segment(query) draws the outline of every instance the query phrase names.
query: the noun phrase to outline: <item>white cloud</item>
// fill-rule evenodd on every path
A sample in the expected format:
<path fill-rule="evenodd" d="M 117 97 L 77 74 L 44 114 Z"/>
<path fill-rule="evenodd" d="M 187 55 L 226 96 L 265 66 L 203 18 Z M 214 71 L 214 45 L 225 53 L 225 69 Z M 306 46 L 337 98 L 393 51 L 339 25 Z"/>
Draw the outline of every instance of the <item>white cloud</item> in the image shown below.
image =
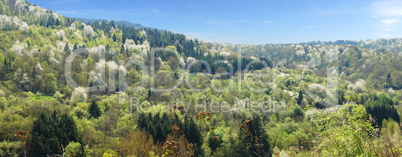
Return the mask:
<path fill-rule="evenodd" d="M 389 17 L 397 17 L 402 16 L 402 1 L 400 0 L 382 0 L 372 3 L 371 5 L 378 16 Z"/>
<path fill-rule="evenodd" d="M 394 30 L 399 28 L 398 24 L 401 22 L 398 18 L 386 18 L 384 19 L 380 21 L 379 20 L 380 24 L 380 25 L 376 27 L 379 28 L 381 32 L 389 32 L 387 33 L 394 31 Z"/>
<path fill-rule="evenodd" d="M 400 17 L 402 17 L 402 1 L 400 0 L 378 0 L 378 1 L 371 3 L 371 10 L 373 14 L 373 17 L 375 17 L 378 19 L 378 23 L 375 27 L 378 29 L 378 33 L 372 33 L 372 35 L 375 35 L 380 37 L 383 38 L 391 37 L 394 31 L 399 30 Z"/>
<path fill-rule="evenodd" d="M 387 18 L 389 19 L 385 19 L 381 21 L 381 23 L 387 26 L 390 26 L 397 23 L 400 23 L 400 20 L 396 18 Z"/>

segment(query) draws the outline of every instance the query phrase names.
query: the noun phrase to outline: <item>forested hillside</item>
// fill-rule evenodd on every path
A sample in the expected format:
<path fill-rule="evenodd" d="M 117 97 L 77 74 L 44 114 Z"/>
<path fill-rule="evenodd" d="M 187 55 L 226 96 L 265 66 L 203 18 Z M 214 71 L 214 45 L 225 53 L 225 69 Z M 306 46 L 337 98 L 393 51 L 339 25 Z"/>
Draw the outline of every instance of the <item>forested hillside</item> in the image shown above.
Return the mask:
<path fill-rule="evenodd" d="M 0 0 L 0 156 L 121 156 L 284 156 L 402 156 L 402 151 L 400 115 L 402 111 L 402 39 L 385 39 L 356 41 L 314 42 L 291 44 L 237 45 L 204 42 L 181 34 L 122 21 L 79 19 L 64 17 L 53 11 L 45 9 L 23 0 Z"/>

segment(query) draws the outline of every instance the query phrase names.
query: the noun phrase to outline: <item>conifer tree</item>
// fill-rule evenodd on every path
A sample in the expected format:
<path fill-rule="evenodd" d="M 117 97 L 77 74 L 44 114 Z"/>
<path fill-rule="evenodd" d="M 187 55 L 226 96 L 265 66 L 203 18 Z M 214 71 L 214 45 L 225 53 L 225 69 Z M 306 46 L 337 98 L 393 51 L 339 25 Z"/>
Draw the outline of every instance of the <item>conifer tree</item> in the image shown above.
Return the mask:
<path fill-rule="evenodd" d="M 92 101 L 90 106 L 89 107 L 89 112 L 91 116 L 91 117 L 95 118 L 99 118 L 97 117 L 101 116 L 100 108 L 99 108 L 98 104 L 94 101 Z"/>
<path fill-rule="evenodd" d="M 123 54 L 125 54 L 125 49 L 124 44 L 121 44 L 120 53 L 121 54 L 125 55 Z"/>
<path fill-rule="evenodd" d="M 246 152 L 242 152 L 245 153 L 249 156 L 257 157 L 258 156 L 271 156 L 270 145 L 268 141 L 268 137 L 264 131 L 263 127 L 262 129 L 261 119 L 259 115 L 254 114 L 252 119 L 246 120 L 241 124 L 240 128 L 241 132 L 240 137 L 241 137 L 243 142 L 247 148 Z"/>
<path fill-rule="evenodd" d="M 302 104 L 303 99 L 303 95 L 301 90 L 300 89 L 299 94 L 297 101 L 297 104 L 300 105 Z"/>
<path fill-rule="evenodd" d="M 193 118 L 186 118 L 184 127 L 185 125 L 184 133 L 190 143 L 197 144 L 197 146 L 201 146 L 202 144 L 202 140 L 201 133 L 199 131 L 198 127 L 194 121 Z"/>
<path fill-rule="evenodd" d="M 194 121 L 194 119 L 190 117 L 185 119 L 184 132 L 185 137 L 187 138 L 188 142 L 192 143 L 194 146 L 195 153 L 196 155 L 201 153 L 202 138 L 201 133 L 198 127 Z"/>
<path fill-rule="evenodd" d="M 118 41 L 117 40 L 116 34 L 113 34 L 113 38 L 112 36 L 113 42 L 114 42 Z"/>
<path fill-rule="evenodd" d="M 392 81 L 392 77 L 390 73 L 389 72 L 386 79 L 386 83 L 385 87 L 387 88 L 391 88 L 393 86 Z"/>
<path fill-rule="evenodd" d="M 76 42 L 73 47 L 73 51 L 76 51 L 78 48 L 78 44 Z"/>
<path fill-rule="evenodd" d="M 149 101 L 152 95 L 152 92 L 150 88 L 148 91 L 147 100 Z"/>
<path fill-rule="evenodd" d="M 67 43 L 64 48 L 64 51 L 68 57 L 71 53 L 70 48 L 69 49 L 68 43 Z"/>

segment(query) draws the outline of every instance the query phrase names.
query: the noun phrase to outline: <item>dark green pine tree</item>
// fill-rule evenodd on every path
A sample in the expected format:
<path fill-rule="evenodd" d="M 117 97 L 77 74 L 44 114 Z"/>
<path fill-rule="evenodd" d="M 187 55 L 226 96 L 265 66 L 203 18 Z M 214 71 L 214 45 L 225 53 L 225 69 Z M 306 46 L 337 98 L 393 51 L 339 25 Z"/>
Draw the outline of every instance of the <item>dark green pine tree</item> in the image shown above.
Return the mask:
<path fill-rule="evenodd" d="M 145 115 L 142 111 L 141 113 L 138 120 L 138 127 L 142 129 L 145 129 L 146 128 L 146 124 L 147 120 L 146 121 L 147 118 L 146 113 Z"/>
<path fill-rule="evenodd" d="M 105 48 L 106 52 L 109 52 L 111 48 L 109 44 L 107 44 Z"/>
<path fill-rule="evenodd" d="M 116 26 L 114 20 L 111 20 L 110 22 L 110 26 L 116 28 Z"/>
<path fill-rule="evenodd" d="M 390 88 L 393 87 L 392 81 L 392 77 L 390 73 L 388 73 L 386 80 L 386 85 L 385 86 L 386 88 Z"/>
<path fill-rule="evenodd" d="M 5 56 L 4 60 L 3 64 L 4 62 L 4 67 L 5 73 L 9 73 L 11 68 L 11 66 L 9 62 L 10 62 L 8 58 L 6 57 Z M 3 77 L 1 78 L 0 79 L 2 80 L 7 78 Z"/>
<path fill-rule="evenodd" d="M 76 51 L 78 48 L 78 44 L 76 42 L 73 47 L 73 51 Z"/>
<path fill-rule="evenodd" d="M 196 156 L 201 153 L 202 137 L 198 127 L 194 121 L 193 118 L 186 118 L 185 121 L 184 130 L 184 134 L 187 138 L 189 142 L 194 144 L 195 153 Z"/>
<path fill-rule="evenodd" d="M 303 98 L 303 94 L 301 90 L 300 89 L 299 94 L 297 101 L 297 104 L 300 105 L 302 104 Z"/>
<path fill-rule="evenodd" d="M 49 118 L 47 117 L 42 113 L 39 117 L 34 123 L 31 135 L 32 135 L 31 140 L 30 138 L 30 143 L 29 147 L 28 156 L 36 157 L 37 156 L 46 156 L 50 151 L 45 140 L 49 134 L 50 133 L 48 128 Z"/>
<path fill-rule="evenodd" d="M 28 157 L 35 157 L 51 155 L 56 154 L 62 154 L 62 146 L 65 147 L 72 141 L 82 143 L 82 139 L 79 137 L 77 127 L 73 119 L 66 114 L 59 116 L 56 112 L 52 112 L 54 113 L 48 118 L 43 112 L 34 123 L 33 128 L 31 132 L 31 136 L 28 143 Z M 80 154 L 77 156 L 84 156 L 84 149 L 82 147 Z"/>
<path fill-rule="evenodd" d="M 57 18 L 55 23 L 57 27 L 58 26 L 61 24 L 59 19 Z"/>
<path fill-rule="evenodd" d="M 341 90 L 340 89 L 338 96 L 338 101 L 339 105 L 343 105 L 346 101 L 345 96 L 345 92 Z"/>
<path fill-rule="evenodd" d="M 56 22 L 55 21 L 53 17 L 51 16 L 49 16 L 47 20 L 46 27 L 53 26 L 54 26 Z"/>
<path fill-rule="evenodd" d="M 126 39 L 127 38 L 123 36 L 122 41 L 123 45 L 125 43 Z"/>
<path fill-rule="evenodd" d="M 174 77 L 175 79 L 179 79 L 180 77 L 177 72 L 174 72 Z"/>
<path fill-rule="evenodd" d="M 240 153 L 243 153 L 242 157 L 243 156 L 249 156 L 253 157 L 262 156 L 271 156 L 272 154 L 270 149 L 270 145 L 268 141 L 268 137 L 266 133 L 265 133 L 261 122 L 261 118 L 258 114 L 253 114 L 253 118 L 249 120 L 243 122 L 241 126 L 241 132 L 240 137 L 244 138 L 242 139 L 241 139 L 245 146 L 247 146 L 247 149 Z"/>
<path fill-rule="evenodd" d="M 112 36 L 113 42 L 114 42 L 118 41 L 117 40 L 116 34 L 113 34 L 113 38 Z"/>
<path fill-rule="evenodd" d="M 202 145 L 201 134 L 198 128 L 198 127 L 194 121 L 193 118 L 186 118 L 185 121 L 184 129 L 184 133 L 190 143 L 197 144 L 198 148 L 199 147 Z"/>
<path fill-rule="evenodd" d="M 91 116 L 91 117 L 95 118 L 99 118 L 97 117 L 101 116 L 100 108 L 99 108 L 98 104 L 94 101 L 92 101 L 90 106 L 89 107 L 89 112 Z"/>
<path fill-rule="evenodd" d="M 147 99 L 149 102 L 152 95 L 152 90 L 150 89 L 149 88 L 148 93 Z"/>
<path fill-rule="evenodd" d="M 222 140 L 222 135 L 218 134 L 213 130 L 212 131 L 211 130 L 208 138 L 207 136 L 208 140 L 208 145 L 210 148 L 212 152 L 211 151 L 211 155 L 218 149 L 221 145 L 223 141 Z M 241 156 L 246 156 L 244 155 L 243 155 Z"/>
<path fill-rule="evenodd" d="M 64 48 L 64 51 L 68 57 L 71 53 L 70 49 L 67 43 Z"/>
<path fill-rule="evenodd" d="M 125 49 L 124 44 L 121 44 L 120 53 L 121 54 L 125 55 L 123 54 L 125 54 Z"/>

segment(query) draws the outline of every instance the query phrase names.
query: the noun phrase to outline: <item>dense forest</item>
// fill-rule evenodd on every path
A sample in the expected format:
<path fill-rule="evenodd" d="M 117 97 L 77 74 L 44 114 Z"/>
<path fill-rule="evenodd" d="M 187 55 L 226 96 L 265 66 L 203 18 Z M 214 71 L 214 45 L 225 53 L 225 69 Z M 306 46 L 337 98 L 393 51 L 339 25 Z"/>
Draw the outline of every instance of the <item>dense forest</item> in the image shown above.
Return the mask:
<path fill-rule="evenodd" d="M 402 136 L 400 118 L 402 111 L 402 42 L 401 38 L 354 41 L 341 40 L 332 42 L 319 41 L 290 44 L 238 45 L 205 42 L 176 33 L 122 21 L 94 19 L 76 19 L 62 16 L 53 11 L 45 9 L 23 0 L 0 0 L 0 156 L 8 157 L 15 156 L 101 156 L 108 157 L 139 156 L 249 156 L 253 157 L 272 156 L 396 156 L 402 156 Z"/>

